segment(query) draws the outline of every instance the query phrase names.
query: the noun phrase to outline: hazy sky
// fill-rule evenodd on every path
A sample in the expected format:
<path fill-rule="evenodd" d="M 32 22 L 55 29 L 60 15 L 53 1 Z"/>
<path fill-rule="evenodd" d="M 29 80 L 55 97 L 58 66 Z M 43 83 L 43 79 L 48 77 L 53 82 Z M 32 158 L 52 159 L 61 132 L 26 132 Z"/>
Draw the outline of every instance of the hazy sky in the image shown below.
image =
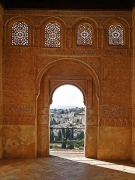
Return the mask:
<path fill-rule="evenodd" d="M 78 106 L 81 107 L 79 106 L 83 107 L 84 106 L 83 99 L 83 95 L 81 91 L 76 87 L 71 85 L 64 85 L 56 89 L 53 95 L 53 104 L 52 102 L 51 106 Z"/>

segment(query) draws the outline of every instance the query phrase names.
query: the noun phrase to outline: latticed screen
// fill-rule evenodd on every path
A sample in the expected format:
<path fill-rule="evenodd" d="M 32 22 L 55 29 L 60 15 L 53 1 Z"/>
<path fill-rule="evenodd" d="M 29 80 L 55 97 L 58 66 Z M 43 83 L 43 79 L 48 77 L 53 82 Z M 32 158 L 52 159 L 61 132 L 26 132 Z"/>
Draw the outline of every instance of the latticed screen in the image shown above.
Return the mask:
<path fill-rule="evenodd" d="M 48 23 L 45 27 L 45 47 L 60 47 L 61 43 L 60 45 L 60 32 L 61 28 L 60 30 L 60 25 L 59 25 L 56 23 Z"/>
<path fill-rule="evenodd" d="M 108 34 L 109 32 L 109 45 L 124 45 L 123 28 L 122 29 L 121 25 L 116 25 L 114 24 L 110 26 L 108 32 L 109 30 Z"/>
<path fill-rule="evenodd" d="M 82 24 L 78 27 L 77 32 L 77 45 L 92 45 L 92 28 L 87 24 Z"/>
<path fill-rule="evenodd" d="M 14 24 L 13 22 L 12 29 L 12 45 L 22 45 L 27 46 L 28 44 L 28 25 L 24 22 L 15 22 Z"/>

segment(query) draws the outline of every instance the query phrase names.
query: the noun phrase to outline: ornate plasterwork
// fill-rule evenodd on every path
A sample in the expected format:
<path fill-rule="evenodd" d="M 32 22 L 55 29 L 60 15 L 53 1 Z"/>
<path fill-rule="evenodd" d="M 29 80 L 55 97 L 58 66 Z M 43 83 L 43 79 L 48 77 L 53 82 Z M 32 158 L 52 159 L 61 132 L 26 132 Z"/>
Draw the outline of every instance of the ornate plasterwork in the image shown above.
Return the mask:
<path fill-rule="evenodd" d="M 45 29 L 45 47 L 55 47 L 57 48 L 61 46 L 61 29 L 60 25 L 54 22 L 54 23 L 52 22 L 50 22 L 46 24 Z"/>
<path fill-rule="evenodd" d="M 82 24 L 78 26 L 77 33 L 77 45 L 92 45 L 92 37 L 93 35 L 91 26 L 87 24 Z"/>
<path fill-rule="evenodd" d="M 109 45 L 117 46 L 118 45 L 124 45 L 124 36 L 123 29 L 121 25 L 114 24 L 110 26 L 108 32 L 108 34 L 109 38 L 108 36 Z"/>
<path fill-rule="evenodd" d="M 72 83 L 81 80 L 86 82 L 84 90 L 86 98 L 85 102 L 87 111 L 86 120 L 86 152 L 88 157 L 92 157 L 93 150 L 94 148 L 94 157 L 96 158 L 102 148 L 100 143 L 111 149 L 107 142 L 106 135 L 101 129 L 108 130 L 113 141 L 117 143 L 114 134 L 114 127 L 117 133 L 125 128 L 131 131 L 132 122 L 131 95 L 132 91 L 131 87 L 132 53 L 130 37 L 131 13 L 130 11 L 121 12 L 103 11 L 54 11 L 48 10 L 44 11 L 32 10 L 5 10 L 4 13 L 3 62 L 3 75 L 4 119 L 4 136 L 8 139 L 4 143 L 4 151 L 7 152 L 9 138 L 11 140 L 8 130 L 10 128 L 19 126 L 19 131 L 21 132 L 23 128 L 25 129 L 32 125 L 31 131 L 29 131 L 30 134 L 35 133 L 35 143 L 32 147 L 37 147 L 39 156 L 48 155 L 49 141 L 49 132 L 48 128 L 49 118 L 50 88 L 49 83 L 52 79 L 56 81 L 63 78 L 63 83 Z M 11 26 L 17 20 L 27 23 L 29 26 L 30 38 L 28 47 L 15 47 L 11 46 Z M 108 44 L 108 28 L 111 24 L 116 22 L 121 24 L 125 31 L 126 45 L 122 48 L 118 47 L 114 49 L 105 44 L 106 36 Z M 62 26 L 61 33 L 62 46 L 58 48 L 53 48 L 45 47 L 45 25 L 50 22 L 56 22 Z M 76 46 L 75 41 L 76 43 L 75 35 L 77 27 L 83 23 L 88 23 L 93 29 L 93 33 L 92 46 L 86 47 Z M 121 148 L 126 153 L 127 147 L 120 144 L 119 148 Z M 31 141 L 30 136 L 26 138 L 31 146 L 33 142 Z M 78 73 L 76 78 L 70 75 L 74 72 Z M 36 148 L 31 152 L 34 156 L 36 153 Z M 84 86 L 84 82 L 80 84 L 77 87 Z M 131 139 L 131 134 L 128 134 L 128 139 Z M 25 138 L 25 134 L 23 134 L 21 138 Z M 102 153 L 106 158 L 106 155 L 103 151 Z M 16 132 L 16 139 L 19 138 Z M 64 72 L 70 72 L 66 74 L 66 76 Z M 53 77 L 50 81 L 49 77 Z M 20 138 L 20 143 L 23 141 Z M 16 149 L 13 154 L 16 154 Z M 71 70 L 73 66 L 74 71 Z M 23 151 L 27 154 L 29 152 Z M 9 153 L 8 156 L 13 155 Z M 24 149 L 26 146 L 24 143 Z M 106 138 L 101 138 L 103 136 Z"/>
<path fill-rule="evenodd" d="M 35 125 L 35 118 L 36 120 L 35 116 L 22 116 L 19 115 L 15 116 L 9 116 L 3 117 L 3 124 L 6 125 Z"/>
<path fill-rule="evenodd" d="M 28 44 L 28 37 L 29 39 L 28 34 L 28 30 L 29 32 L 28 25 L 24 22 L 14 22 L 12 25 L 12 45 L 20 45 L 27 46 Z"/>
<path fill-rule="evenodd" d="M 109 118 L 110 117 L 106 118 L 108 117 L 105 117 L 101 118 L 101 119 L 99 123 L 100 126 L 105 127 L 132 127 L 132 119 L 130 119 L 127 117 L 117 118 L 119 117 Z"/>

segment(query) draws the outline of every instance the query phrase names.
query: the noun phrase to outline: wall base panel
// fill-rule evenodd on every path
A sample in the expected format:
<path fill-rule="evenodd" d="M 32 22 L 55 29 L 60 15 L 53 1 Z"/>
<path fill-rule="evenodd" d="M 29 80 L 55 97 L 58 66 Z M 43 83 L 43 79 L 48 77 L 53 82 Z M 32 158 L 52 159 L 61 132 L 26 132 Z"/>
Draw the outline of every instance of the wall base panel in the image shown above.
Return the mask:
<path fill-rule="evenodd" d="M 130 160 L 131 154 L 131 128 L 125 127 L 100 127 L 99 132 L 98 149 L 98 153 L 97 158 L 101 160 Z"/>
<path fill-rule="evenodd" d="M 36 157 L 35 140 L 35 126 L 30 125 L 24 126 L 26 125 L 21 126 L 17 125 L 8 125 L 3 127 L 3 158 L 34 158 Z"/>

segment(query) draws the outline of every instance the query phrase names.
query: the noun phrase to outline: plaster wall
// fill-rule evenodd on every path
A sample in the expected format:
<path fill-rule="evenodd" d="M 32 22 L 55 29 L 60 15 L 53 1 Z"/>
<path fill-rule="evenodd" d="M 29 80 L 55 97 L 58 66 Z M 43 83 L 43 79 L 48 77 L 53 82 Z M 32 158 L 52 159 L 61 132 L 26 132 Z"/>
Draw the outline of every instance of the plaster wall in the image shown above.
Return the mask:
<path fill-rule="evenodd" d="M 3 32 L 3 9 L 1 5 L 0 6 L 0 158 L 2 158 L 2 148 L 3 150 L 2 145 L 2 127 L 3 113 L 3 98 L 2 83 L 2 46 Z"/>
<path fill-rule="evenodd" d="M 100 128 L 99 137 L 99 142 L 98 155 L 98 159 L 105 160 L 103 159 L 110 160 L 129 160 L 131 157 L 131 147 L 130 149 L 131 143 L 131 128 L 123 127 L 102 127 Z"/>
<path fill-rule="evenodd" d="M 132 93 L 133 91 L 132 96 L 132 118 L 133 122 L 132 133 L 132 157 L 131 157 L 134 162 L 135 162 L 135 37 L 134 39 L 135 35 L 135 7 L 132 12 L 133 29 L 132 38 L 133 36 L 133 64 L 132 79 Z"/>
<path fill-rule="evenodd" d="M 91 74 L 87 74 L 84 80 L 90 75 L 95 86 L 89 86 L 93 89 L 87 88 L 86 93 L 87 101 L 86 105 L 87 111 L 87 134 L 86 142 L 87 146 L 85 152 L 87 157 L 102 159 L 107 160 L 111 159 L 115 160 L 122 159 L 131 159 L 132 118 L 132 111 L 131 107 L 132 103 L 132 57 L 131 34 L 130 28 L 132 25 L 132 11 L 54 11 L 48 10 L 44 11 L 36 10 L 5 10 L 3 19 L 5 27 L 4 31 L 3 62 L 3 110 L 4 114 L 3 121 L 3 157 L 24 157 L 26 158 L 40 156 L 48 156 L 49 141 L 48 135 L 49 102 L 50 95 L 49 93 L 50 85 L 48 85 L 49 81 L 43 83 L 47 85 L 40 91 L 41 80 L 50 65 L 55 69 L 57 63 L 66 61 L 73 62 L 86 66 Z M 61 23 L 61 35 L 62 39 L 61 44 L 61 48 L 44 48 L 44 27 L 45 23 L 51 21 Z M 11 46 L 11 24 L 16 21 L 25 21 L 30 25 L 29 34 L 29 46 Z M 86 22 L 91 24 L 93 28 L 93 45 L 89 47 L 76 46 L 76 30 L 78 23 Z M 113 47 L 108 45 L 108 26 L 113 23 L 120 23 L 124 28 L 125 42 L 124 46 Z M 59 69 L 59 74 L 56 72 L 54 79 L 58 76 L 62 80 L 65 70 L 72 73 L 72 68 L 65 65 L 64 68 Z M 73 65 L 81 76 L 80 68 L 74 63 Z M 92 100 L 90 103 L 90 97 L 88 92 L 92 91 Z M 66 80 L 73 80 L 69 75 Z M 134 146 L 132 146 L 132 152 L 134 152 Z M 37 145 L 37 139 L 40 143 Z M 44 99 L 44 104 L 42 99 Z"/>

